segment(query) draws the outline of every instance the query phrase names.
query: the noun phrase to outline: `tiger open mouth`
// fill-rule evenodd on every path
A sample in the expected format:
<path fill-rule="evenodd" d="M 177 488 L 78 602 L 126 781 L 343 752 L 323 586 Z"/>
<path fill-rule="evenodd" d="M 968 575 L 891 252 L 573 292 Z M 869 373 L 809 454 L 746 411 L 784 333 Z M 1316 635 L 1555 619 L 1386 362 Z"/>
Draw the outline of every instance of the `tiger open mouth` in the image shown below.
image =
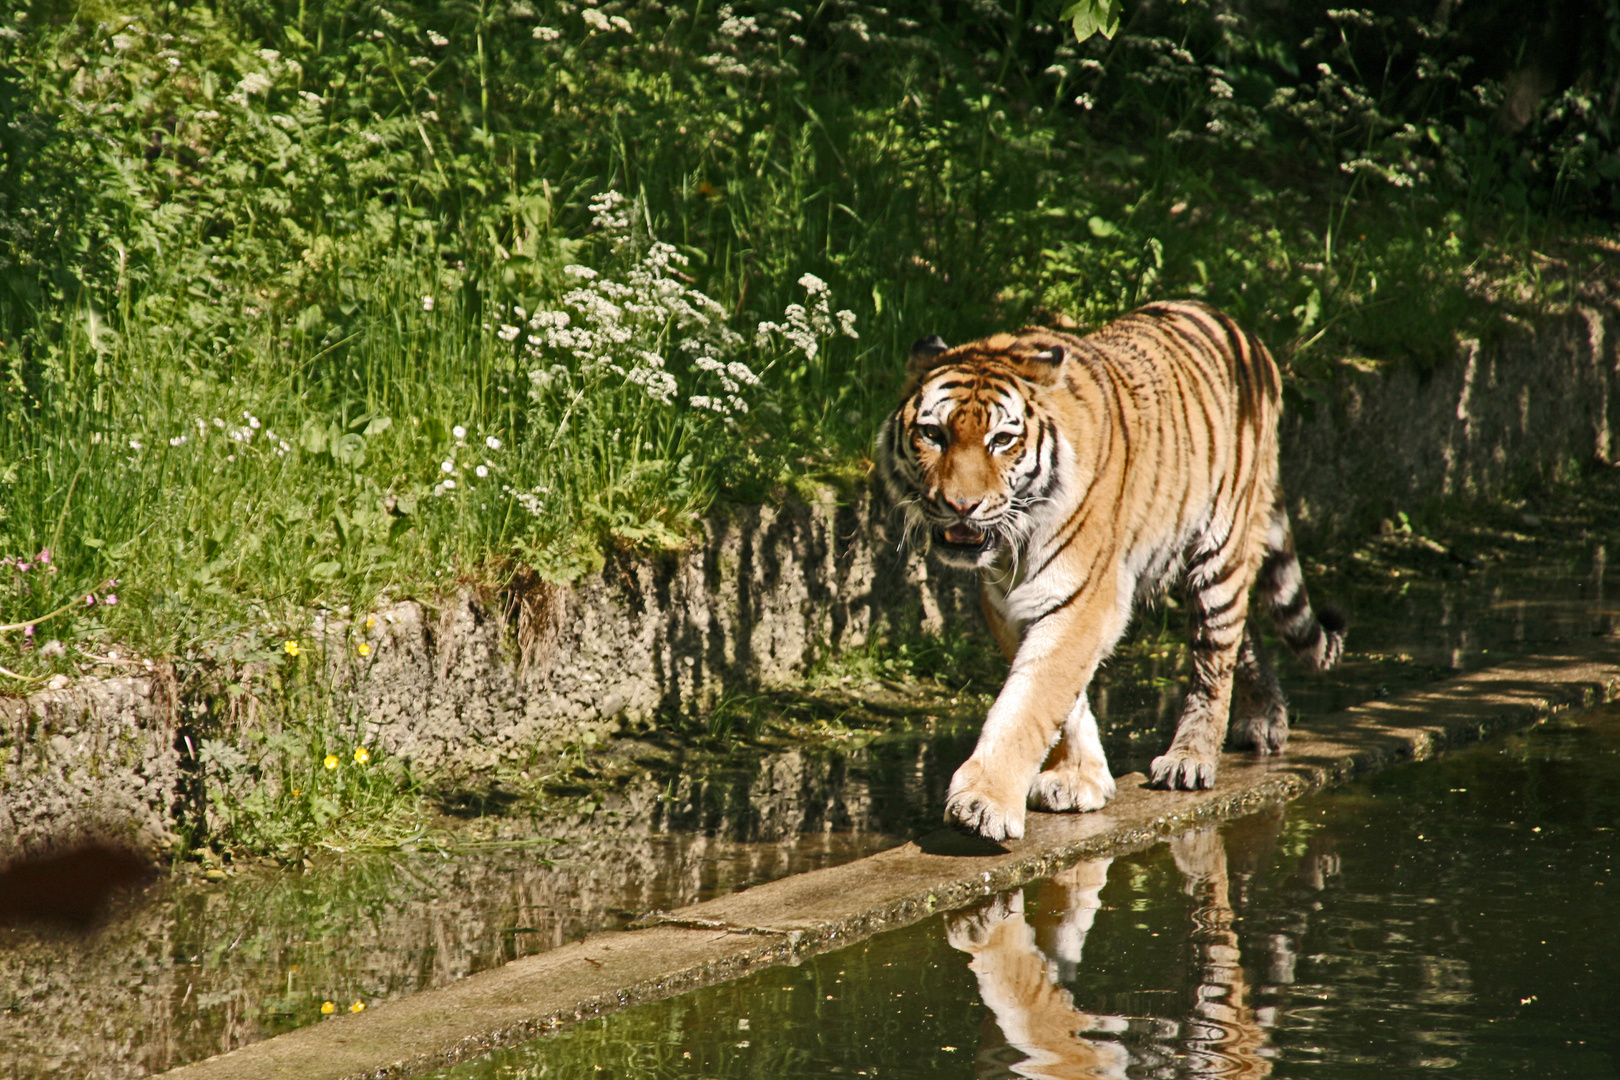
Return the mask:
<path fill-rule="evenodd" d="M 937 530 L 937 537 L 944 545 L 962 549 L 982 549 L 988 541 L 988 534 L 966 523 L 960 522 Z"/>

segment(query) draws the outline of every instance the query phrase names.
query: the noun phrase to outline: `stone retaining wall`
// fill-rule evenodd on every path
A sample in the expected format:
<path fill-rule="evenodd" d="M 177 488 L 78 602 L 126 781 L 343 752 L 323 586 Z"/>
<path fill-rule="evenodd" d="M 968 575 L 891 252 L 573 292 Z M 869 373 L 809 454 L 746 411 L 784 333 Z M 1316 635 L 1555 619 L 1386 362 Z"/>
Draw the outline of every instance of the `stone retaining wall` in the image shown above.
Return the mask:
<path fill-rule="evenodd" d="M 1297 533 L 1306 541 L 1363 532 L 1396 513 L 1425 514 L 1447 505 L 1483 499 L 1590 466 L 1620 462 L 1620 302 L 1600 295 L 1594 286 L 1590 300 L 1559 317 L 1542 319 L 1493 345 L 1467 340 L 1454 361 L 1426 374 L 1406 368 L 1391 370 L 1344 361 L 1325 402 L 1291 401 L 1282 426 L 1282 473 Z"/>
<path fill-rule="evenodd" d="M 545 760 L 570 744 L 588 743 L 661 713 L 694 713 L 730 692 L 790 684 L 828 652 L 861 647 L 884 631 L 934 631 L 976 617 L 972 582 L 899 551 L 897 531 L 878 500 L 869 494 L 850 502 L 723 509 L 706 521 L 702 540 L 687 551 L 642 559 L 612 558 L 601 573 L 567 588 L 522 581 L 500 596 L 464 593 L 436 606 L 414 600 L 393 604 L 365 632 L 335 619 L 318 626 L 332 681 L 366 720 L 366 740 L 430 773 L 482 768 L 503 760 Z M 1364 529 L 1397 511 L 1419 514 L 1620 457 L 1620 376 L 1615 303 L 1594 293 L 1591 301 L 1493 344 L 1465 343 L 1455 361 L 1427 374 L 1344 362 L 1326 401 L 1293 403 L 1283 425 L 1283 474 L 1298 532 L 1306 546 Z M 196 737 L 223 734 L 221 718 L 157 667 L 0 702 L 0 861 L 19 851 L 44 851 L 88 832 L 136 837 L 153 846 L 173 845 L 187 822 L 207 823 L 196 776 Z M 347 645 L 358 631 L 373 643 L 364 662 Z"/>

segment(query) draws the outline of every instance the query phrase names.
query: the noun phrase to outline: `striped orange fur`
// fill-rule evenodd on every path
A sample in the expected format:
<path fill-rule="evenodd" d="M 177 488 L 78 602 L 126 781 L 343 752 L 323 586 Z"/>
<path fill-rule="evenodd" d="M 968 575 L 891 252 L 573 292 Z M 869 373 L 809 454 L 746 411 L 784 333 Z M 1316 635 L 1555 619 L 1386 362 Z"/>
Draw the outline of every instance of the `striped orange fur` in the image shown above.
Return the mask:
<path fill-rule="evenodd" d="M 1345 636 L 1342 619 L 1311 611 L 1278 482 L 1279 371 L 1262 342 L 1203 303 L 1169 302 L 1148 305 L 1084 337 L 1031 327 L 952 348 L 936 337 L 915 344 L 902 404 L 879 431 L 879 471 L 912 536 L 925 536 L 937 556 L 980 570 L 982 608 L 1012 670 L 985 722 L 976 750 L 952 778 L 945 818 L 994 839 L 1022 836 L 1026 805 L 1052 810 L 1090 810 L 1102 807 L 1115 791 L 1085 691 L 1098 666 L 1115 649 L 1136 604 L 1183 580 L 1191 615 L 1192 675 L 1172 746 L 1151 765 L 1157 785 L 1189 789 L 1211 787 L 1231 718 L 1233 746 L 1280 751 L 1287 737 L 1287 706 L 1247 618 L 1253 588 L 1292 650 L 1318 671 L 1336 662 Z"/>

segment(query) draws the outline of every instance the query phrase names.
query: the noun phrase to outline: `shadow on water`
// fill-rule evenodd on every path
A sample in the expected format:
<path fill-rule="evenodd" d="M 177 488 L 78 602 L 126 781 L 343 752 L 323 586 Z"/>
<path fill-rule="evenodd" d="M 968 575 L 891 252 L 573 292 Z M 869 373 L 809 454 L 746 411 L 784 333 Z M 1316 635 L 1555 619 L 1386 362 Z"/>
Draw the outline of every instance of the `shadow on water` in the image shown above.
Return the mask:
<path fill-rule="evenodd" d="M 916 722 L 854 748 L 759 750 L 719 763 L 679 757 L 649 764 L 607 791 L 551 799 L 539 809 L 498 792 L 446 806 L 448 814 L 486 826 L 477 844 L 453 851 L 327 855 L 300 869 L 245 868 L 220 883 L 174 876 L 118 902 L 93 933 L 77 941 L 25 926 L 0 928 L 0 1074 L 24 1080 L 70 1074 L 134 1078 L 323 1019 L 323 1006 L 337 1012 L 426 989 L 627 921 L 644 911 L 675 908 L 807 869 L 844 862 L 935 831 L 948 777 L 973 746 L 974 724 Z M 1610 584 L 1601 546 L 1579 566 L 1542 570 L 1487 568 L 1459 577 L 1376 563 L 1316 591 L 1350 609 L 1353 653 L 1329 680 L 1312 680 L 1285 666 L 1283 673 L 1301 727 L 1317 715 L 1521 652 L 1544 650 L 1601 628 Z M 1111 665 L 1094 693 L 1115 773 L 1141 768 L 1163 748 L 1180 702 L 1180 655 L 1150 623 Z M 1114 1006 L 1090 999 L 1078 1008 L 1128 1030 L 1107 1035 L 1130 1049 L 1171 1022 L 1150 1006 L 1203 985 L 1180 978 L 1160 988 L 1123 990 Z M 1116 863 L 1101 895 L 1140 883 L 1143 917 L 1182 904 L 1181 891 L 1149 888 L 1167 874 L 1163 859 L 1193 860 L 1182 849 Z M 1040 937 L 1053 905 L 1032 893 L 1023 909 L 1011 899 L 979 921 L 1009 925 L 995 940 L 1015 938 L 1020 919 Z M 926 947 L 944 982 L 972 994 L 969 973 L 943 938 Z M 1185 953 L 1187 910 L 1132 948 Z M 1050 941 L 1087 941 L 1079 914 L 1053 923 Z M 781 1023 L 834 1012 L 835 997 L 792 1006 Z M 965 1052 L 934 1049 L 922 1057 L 961 1075 Z M 894 1032 L 932 1030 L 936 1018 L 894 1015 Z M 1292 812 L 1284 834 L 1296 846 L 1308 830 Z M 979 1045 L 954 1026 L 938 1045 Z M 1175 1073 L 1186 1076 L 1187 1039 L 1179 1034 Z M 1087 884 L 1052 885 L 1082 898 Z M 799 1001 L 801 971 L 783 1002 Z M 1244 957 L 1272 946 L 1243 941 Z M 1060 949 L 1047 957 L 1060 968 L 1071 962 Z M 1094 938 L 1085 968 L 1096 975 Z M 1179 615 L 1147 615 L 1174 626 Z M 1208 949 L 1238 948 L 1210 938 Z M 1219 909 L 1213 883 L 1207 903 Z"/>
<path fill-rule="evenodd" d="M 1612 708 L 1378 776 L 1118 859 L 1081 862 L 1047 880 L 811 960 L 610 1016 L 436 1075 L 443 1080 L 529 1080 L 582 1077 L 802 1077 L 1148 1078 L 1464 1076 L 1478 1080 L 1513 1077 L 1610 1078 L 1620 1074 L 1619 930 L 1614 921 L 1620 799 L 1620 709 Z"/>

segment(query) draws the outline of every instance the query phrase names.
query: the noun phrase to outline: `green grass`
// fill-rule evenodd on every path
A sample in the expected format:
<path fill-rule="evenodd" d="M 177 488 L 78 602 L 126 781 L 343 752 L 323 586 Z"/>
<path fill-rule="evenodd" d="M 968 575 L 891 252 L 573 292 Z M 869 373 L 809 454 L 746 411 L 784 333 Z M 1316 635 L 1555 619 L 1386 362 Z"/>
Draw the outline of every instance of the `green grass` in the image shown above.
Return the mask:
<path fill-rule="evenodd" d="M 1318 395 L 1340 357 L 1429 366 L 1453 355 L 1458 337 L 1499 333 L 1507 318 L 1565 303 L 1581 278 L 1612 266 L 1587 229 L 1493 173 L 1492 145 L 1453 104 L 1426 114 L 1434 139 L 1414 147 L 1387 124 L 1399 86 L 1353 108 L 1298 76 L 1316 111 L 1265 104 L 1314 55 L 1261 24 L 1234 31 L 1202 8 L 1142 9 L 1114 41 L 1066 42 L 1053 9 L 761 5 L 733 15 L 701 5 L 494 3 L 58 3 L 42 0 L 6 19 L 0 46 L 0 221 L 11 244 L 0 269 L 0 557 L 0 625 L 71 606 L 32 633 L 0 632 L 0 680 L 21 691 L 117 647 L 155 655 L 198 656 L 210 642 L 296 638 L 319 607 L 365 612 L 383 596 L 434 595 L 463 583 L 500 584 L 522 564 L 560 581 L 593 571 L 604 544 L 677 547 L 715 498 L 755 500 L 861 475 L 874 426 L 890 406 L 907 342 L 929 332 L 959 340 L 1041 317 L 1096 324 L 1154 296 L 1202 295 L 1257 328 L 1280 354 L 1294 394 Z M 597 351 L 548 343 L 534 312 L 565 310 L 575 262 L 644 290 L 681 292 L 700 320 L 665 309 L 610 320 L 627 339 Z M 830 283 L 830 309 L 853 312 L 855 339 L 833 319 L 813 330 L 814 353 L 782 332 L 756 343 L 755 327 L 809 301 L 804 273 Z M 656 351 L 674 388 L 667 402 L 625 376 Z M 759 376 L 758 386 L 695 362 L 709 355 Z M 1235 96 L 1211 88 L 1213 63 L 1224 64 Z M 1351 174 L 1335 166 L 1351 150 L 1369 165 Z M 627 196 L 618 207 L 591 204 L 607 190 Z"/>

